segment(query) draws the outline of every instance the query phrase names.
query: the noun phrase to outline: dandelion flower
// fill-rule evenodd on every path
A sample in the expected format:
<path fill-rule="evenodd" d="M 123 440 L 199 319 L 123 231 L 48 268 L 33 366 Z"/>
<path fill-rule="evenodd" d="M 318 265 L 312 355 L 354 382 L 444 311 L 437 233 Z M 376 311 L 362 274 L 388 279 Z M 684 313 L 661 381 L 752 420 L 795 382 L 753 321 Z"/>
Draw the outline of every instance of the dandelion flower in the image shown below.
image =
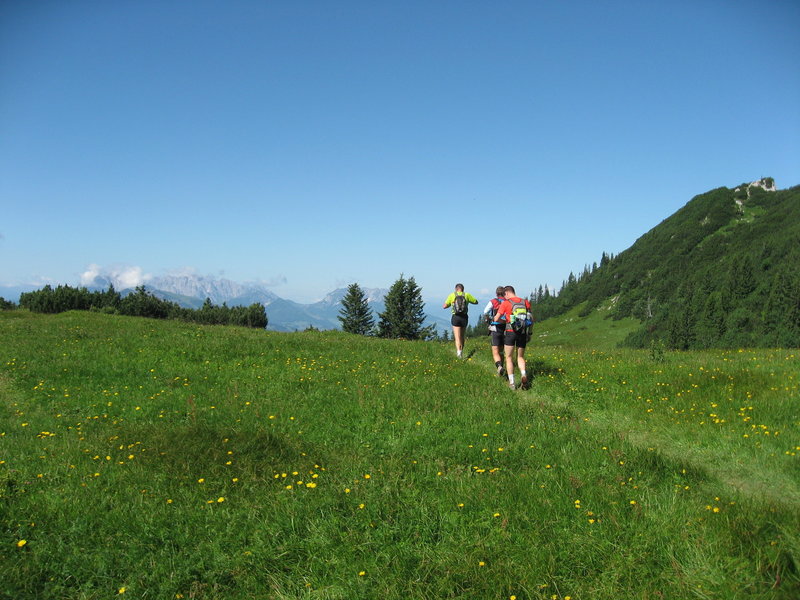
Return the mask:
<path fill-rule="evenodd" d="M 28 540 L 22 539 L 17 542 L 17 547 L 22 547 L 26 545 Z"/>

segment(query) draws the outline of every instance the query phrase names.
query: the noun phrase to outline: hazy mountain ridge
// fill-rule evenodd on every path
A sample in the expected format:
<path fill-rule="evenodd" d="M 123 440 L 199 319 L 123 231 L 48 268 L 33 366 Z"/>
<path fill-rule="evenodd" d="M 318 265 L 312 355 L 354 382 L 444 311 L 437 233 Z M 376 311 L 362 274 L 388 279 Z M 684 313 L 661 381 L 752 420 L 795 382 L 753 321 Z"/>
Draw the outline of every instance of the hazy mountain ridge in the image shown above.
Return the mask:
<path fill-rule="evenodd" d="M 215 305 L 246 306 L 256 303 L 264 305 L 269 320 L 268 330 L 287 331 L 303 330 L 312 327 L 322 330 L 339 329 L 341 324 L 338 318 L 348 288 L 339 288 L 330 292 L 317 302 L 306 304 L 280 297 L 260 283 L 239 283 L 226 279 L 194 274 L 180 274 L 150 278 L 144 284 L 146 290 L 161 299 L 175 303 L 185 308 L 199 309 L 207 298 Z M 385 310 L 384 299 L 389 289 L 377 288 L 362 288 L 377 324 L 380 313 Z M 449 329 L 449 314 L 431 314 L 438 306 L 437 302 L 426 301 L 427 315 L 426 325 L 433 324 L 441 331 Z M 34 286 L 0 287 L 0 297 L 17 303 L 21 293 L 40 289 Z M 105 290 L 114 283 L 109 277 L 97 276 L 83 286 L 93 290 Z M 135 288 L 117 288 L 123 296 L 133 292 Z"/>
<path fill-rule="evenodd" d="M 269 320 L 268 329 L 278 331 L 288 331 L 303 330 L 312 327 L 322 330 L 338 329 L 342 326 L 338 319 L 342 306 L 342 300 L 347 292 L 347 288 L 339 288 L 330 292 L 318 302 L 305 304 L 280 297 L 262 285 L 255 283 L 240 284 L 226 279 L 191 274 L 169 275 L 151 279 L 145 288 L 158 297 L 175 302 L 187 308 L 199 308 L 207 297 L 215 304 L 233 306 L 247 306 L 254 303 L 259 303 L 265 306 Z M 381 288 L 361 288 L 373 312 L 376 323 L 385 308 L 384 300 L 388 290 Z M 429 313 L 427 324 L 434 324 L 441 330 L 449 325 L 449 320 Z"/>
<path fill-rule="evenodd" d="M 342 300 L 347 292 L 347 288 L 339 288 L 330 292 L 317 302 L 306 304 L 279 297 L 267 288 L 256 283 L 238 284 L 229 280 L 189 274 L 191 275 L 167 276 L 151 279 L 146 288 L 155 295 L 194 309 L 208 297 L 215 304 L 225 303 L 229 306 L 247 305 L 258 303 L 265 305 L 269 321 L 268 329 L 278 331 L 288 331 L 303 330 L 312 327 L 322 330 L 339 329 L 341 324 L 338 318 L 342 307 Z M 384 300 L 389 289 L 377 288 L 362 288 L 377 324 L 380 313 L 385 310 Z M 430 307 L 438 304 L 426 301 L 427 324 L 433 324 L 441 331 L 449 329 L 449 314 L 431 314 Z"/>

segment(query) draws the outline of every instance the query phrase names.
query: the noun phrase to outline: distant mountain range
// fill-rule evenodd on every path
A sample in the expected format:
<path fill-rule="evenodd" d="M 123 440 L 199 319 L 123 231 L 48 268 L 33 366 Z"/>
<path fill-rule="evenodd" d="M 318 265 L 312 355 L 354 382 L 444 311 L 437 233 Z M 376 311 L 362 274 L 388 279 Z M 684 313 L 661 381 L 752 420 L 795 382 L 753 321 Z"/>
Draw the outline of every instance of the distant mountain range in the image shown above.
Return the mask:
<path fill-rule="evenodd" d="M 341 287 L 331 292 L 318 302 L 306 304 L 279 297 L 265 287 L 255 283 L 241 284 L 229 280 L 193 275 L 155 277 L 147 283 L 147 289 L 160 298 L 173 301 L 184 307 L 199 308 L 207 297 L 215 304 L 226 303 L 231 306 L 259 303 L 265 306 L 269 322 L 267 329 L 277 331 L 301 331 L 313 326 L 321 330 L 338 329 L 342 326 L 338 318 L 347 289 Z M 380 313 L 385 310 L 384 300 L 388 290 L 379 288 L 362 288 L 377 324 Z M 426 325 L 435 325 L 439 331 L 450 329 L 449 316 L 442 311 L 442 315 L 427 314 Z"/>
<path fill-rule="evenodd" d="M 263 285 L 256 283 L 238 283 L 227 279 L 191 274 L 161 276 L 149 279 L 145 285 L 148 291 L 159 298 L 174 302 L 183 307 L 195 309 L 201 307 L 207 297 L 216 306 L 225 303 L 229 306 L 248 306 L 255 303 L 264 304 L 268 318 L 268 329 L 276 331 L 301 331 L 313 326 L 319 330 L 339 329 L 341 325 L 338 319 L 342 306 L 341 302 L 347 292 L 346 288 L 335 289 L 318 302 L 304 304 L 280 297 Z M 439 309 L 439 303 L 426 301 L 427 315 L 426 325 L 435 325 L 439 331 L 450 331 L 449 313 Z M 379 318 L 379 314 L 385 310 L 384 298 L 388 290 L 377 288 L 362 288 L 374 315 L 375 323 Z M 0 287 L 0 297 L 17 303 L 21 293 L 38 289 L 32 286 Z M 104 276 L 97 276 L 90 282 L 85 283 L 86 288 L 104 290 L 115 282 Z M 122 289 L 116 288 L 124 295 L 133 291 L 133 289 Z"/>

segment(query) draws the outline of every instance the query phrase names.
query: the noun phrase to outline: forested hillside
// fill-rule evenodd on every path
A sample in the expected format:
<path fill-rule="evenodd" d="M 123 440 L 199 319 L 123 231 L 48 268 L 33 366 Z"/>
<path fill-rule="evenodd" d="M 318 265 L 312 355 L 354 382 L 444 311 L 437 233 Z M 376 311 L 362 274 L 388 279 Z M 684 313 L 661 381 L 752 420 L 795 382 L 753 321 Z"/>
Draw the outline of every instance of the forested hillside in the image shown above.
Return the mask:
<path fill-rule="evenodd" d="M 587 268 L 578 276 L 571 274 L 556 296 L 541 288 L 533 296 L 535 316 L 540 320 L 559 315 L 584 303 L 581 314 L 586 315 L 609 299 L 614 303 L 609 318 L 635 317 L 643 325 L 626 339 L 626 344 L 640 347 L 655 342 L 677 349 L 744 346 L 759 347 L 779 346 L 790 347 L 800 346 L 800 186 L 774 192 L 774 182 L 768 178 L 754 184 L 744 184 L 734 189 L 722 187 L 695 197 L 681 209 L 641 237 L 628 249 L 616 256 L 603 255 L 600 263 Z"/>

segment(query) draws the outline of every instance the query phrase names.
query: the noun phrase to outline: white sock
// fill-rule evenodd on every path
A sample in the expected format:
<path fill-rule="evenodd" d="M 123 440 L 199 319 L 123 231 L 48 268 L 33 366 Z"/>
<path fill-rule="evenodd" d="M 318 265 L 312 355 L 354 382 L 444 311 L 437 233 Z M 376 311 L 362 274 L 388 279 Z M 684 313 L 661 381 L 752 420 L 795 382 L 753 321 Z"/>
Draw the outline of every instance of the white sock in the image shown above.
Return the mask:
<path fill-rule="evenodd" d="M 521 379 L 526 380 L 527 380 L 527 376 L 526 371 L 522 371 L 521 374 Z"/>
<path fill-rule="evenodd" d="M 514 380 L 514 374 L 510 374 L 509 377 L 509 383 L 512 385 L 514 385 L 515 381 Z"/>

